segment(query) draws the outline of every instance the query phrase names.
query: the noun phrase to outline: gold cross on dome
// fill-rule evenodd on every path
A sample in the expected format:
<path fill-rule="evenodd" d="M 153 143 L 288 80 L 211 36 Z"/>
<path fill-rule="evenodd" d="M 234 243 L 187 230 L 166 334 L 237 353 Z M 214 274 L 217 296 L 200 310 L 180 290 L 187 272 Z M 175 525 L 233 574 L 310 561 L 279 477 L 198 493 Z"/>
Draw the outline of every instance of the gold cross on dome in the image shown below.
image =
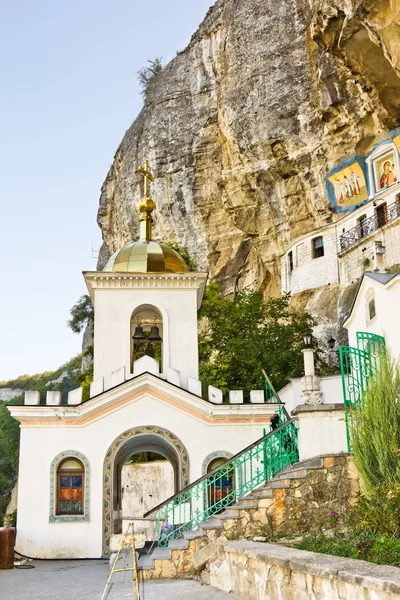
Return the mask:
<path fill-rule="evenodd" d="M 149 168 L 149 164 L 148 160 L 146 160 L 143 168 L 142 166 L 138 167 L 137 172 L 143 173 L 144 177 L 144 197 L 149 197 L 149 181 L 153 182 L 154 178 L 152 174 L 150 173 Z"/>

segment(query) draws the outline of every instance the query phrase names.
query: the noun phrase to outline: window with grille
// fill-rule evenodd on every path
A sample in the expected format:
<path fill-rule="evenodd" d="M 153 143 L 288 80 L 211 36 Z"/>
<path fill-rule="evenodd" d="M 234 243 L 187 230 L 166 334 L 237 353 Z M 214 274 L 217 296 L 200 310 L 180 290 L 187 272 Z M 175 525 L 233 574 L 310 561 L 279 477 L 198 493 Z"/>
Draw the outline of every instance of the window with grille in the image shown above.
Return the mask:
<path fill-rule="evenodd" d="M 313 259 L 319 258 L 324 256 L 324 247 L 323 238 L 321 235 L 320 237 L 314 238 L 312 241 L 312 251 Z"/>
<path fill-rule="evenodd" d="M 83 464 L 78 460 L 74 458 L 68 458 L 61 462 L 57 471 L 57 515 L 81 515 L 84 511 L 84 478 L 85 476 Z"/>

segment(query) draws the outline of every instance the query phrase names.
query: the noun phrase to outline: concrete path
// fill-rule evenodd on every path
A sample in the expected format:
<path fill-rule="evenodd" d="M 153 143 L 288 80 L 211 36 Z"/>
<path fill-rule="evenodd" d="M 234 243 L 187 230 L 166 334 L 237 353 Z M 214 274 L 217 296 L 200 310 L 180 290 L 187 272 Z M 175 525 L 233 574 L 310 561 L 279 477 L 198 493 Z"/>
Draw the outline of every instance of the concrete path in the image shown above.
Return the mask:
<path fill-rule="evenodd" d="M 91 560 L 89 561 L 33 561 L 28 564 L 34 565 L 34 569 L 15 569 L 7 571 L 0 571 L 0 600 L 100 600 L 106 583 L 108 571 L 108 562 L 101 560 Z M 237 597 L 207 586 L 203 586 L 198 582 L 181 580 L 150 581 L 141 585 L 141 600 L 229 600 L 238 600 Z M 132 600 L 132 583 L 119 583 L 113 585 L 107 600 Z"/>

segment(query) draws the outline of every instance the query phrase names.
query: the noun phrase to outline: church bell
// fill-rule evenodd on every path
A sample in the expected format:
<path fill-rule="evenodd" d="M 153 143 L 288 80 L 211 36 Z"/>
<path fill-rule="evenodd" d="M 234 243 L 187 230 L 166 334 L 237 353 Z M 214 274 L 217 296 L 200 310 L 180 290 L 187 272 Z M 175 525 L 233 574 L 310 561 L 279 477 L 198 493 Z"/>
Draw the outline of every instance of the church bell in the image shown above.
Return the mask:
<path fill-rule="evenodd" d="M 143 328 L 141 325 L 137 325 L 139 326 L 136 326 L 135 331 L 133 336 L 133 340 L 139 342 L 143 341 L 147 339 L 144 333 Z"/>
<path fill-rule="evenodd" d="M 159 329 L 157 325 L 154 325 L 151 327 L 150 334 L 147 339 L 152 342 L 161 342 L 162 340 L 161 336 L 160 335 Z"/>

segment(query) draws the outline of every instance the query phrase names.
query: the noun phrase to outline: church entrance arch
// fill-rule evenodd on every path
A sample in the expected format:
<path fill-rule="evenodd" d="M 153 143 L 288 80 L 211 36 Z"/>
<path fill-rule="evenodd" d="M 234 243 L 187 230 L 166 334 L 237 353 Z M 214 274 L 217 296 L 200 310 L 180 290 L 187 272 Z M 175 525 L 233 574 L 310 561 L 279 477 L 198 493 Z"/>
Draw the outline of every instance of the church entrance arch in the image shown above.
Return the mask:
<path fill-rule="evenodd" d="M 108 450 L 104 461 L 103 492 L 104 496 L 103 505 L 103 555 L 108 556 L 111 535 L 122 531 L 121 497 L 121 469 L 129 457 L 139 452 L 154 452 L 166 458 L 172 466 L 174 474 L 174 488 L 176 493 L 189 483 L 189 468 L 188 455 L 186 449 L 182 443 L 174 434 L 167 430 L 156 426 L 142 426 L 125 431 L 112 443 Z"/>

